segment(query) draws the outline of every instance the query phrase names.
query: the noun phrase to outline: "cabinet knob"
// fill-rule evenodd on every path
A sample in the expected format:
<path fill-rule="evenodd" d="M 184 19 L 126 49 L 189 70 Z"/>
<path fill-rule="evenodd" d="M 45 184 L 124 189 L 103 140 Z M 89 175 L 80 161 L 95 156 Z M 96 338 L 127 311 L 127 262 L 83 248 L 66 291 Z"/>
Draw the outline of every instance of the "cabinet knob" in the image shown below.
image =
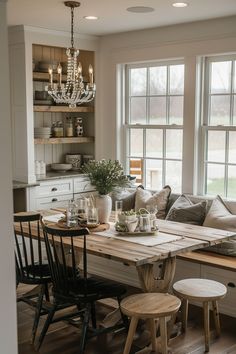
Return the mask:
<path fill-rule="evenodd" d="M 52 198 L 51 202 L 52 201 L 53 202 L 57 202 L 59 200 L 56 198 Z"/>
<path fill-rule="evenodd" d="M 57 191 L 57 189 L 58 188 L 54 187 L 50 190 L 53 192 Z"/>
<path fill-rule="evenodd" d="M 231 288 L 235 288 L 236 287 L 235 283 L 231 282 L 230 282 L 226 285 Z"/>

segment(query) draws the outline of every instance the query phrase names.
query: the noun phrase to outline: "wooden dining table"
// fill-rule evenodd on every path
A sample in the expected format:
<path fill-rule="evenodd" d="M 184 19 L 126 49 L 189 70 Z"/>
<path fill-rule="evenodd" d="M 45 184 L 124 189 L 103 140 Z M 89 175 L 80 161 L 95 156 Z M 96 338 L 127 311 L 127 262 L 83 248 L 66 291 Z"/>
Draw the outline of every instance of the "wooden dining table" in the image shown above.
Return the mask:
<path fill-rule="evenodd" d="M 176 256 L 184 253 L 217 244 L 236 236 L 233 232 L 200 226 L 163 220 L 158 220 L 158 231 L 156 237 L 167 238 L 166 242 L 153 246 L 149 246 L 132 242 L 124 241 L 121 237 L 117 238 L 115 232 L 112 237 L 104 237 L 98 232 L 94 232 L 91 228 L 90 233 L 87 237 L 87 253 L 93 255 L 106 258 L 118 262 L 132 266 L 136 268 L 142 290 L 146 292 L 167 292 L 172 282 L 175 272 Z M 78 259 L 83 247 L 83 240 L 79 237 L 73 242 L 78 253 Z M 52 215 L 56 215 L 60 212 L 56 210 L 40 210 L 39 212 L 45 217 Z M 167 236 L 179 236 L 177 240 L 169 241 Z M 158 277 L 155 271 L 157 264 L 160 270 Z M 37 230 L 32 227 L 32 234 L 37 235 Z M 32 212 L 25 212 L 28 214 Z"/>

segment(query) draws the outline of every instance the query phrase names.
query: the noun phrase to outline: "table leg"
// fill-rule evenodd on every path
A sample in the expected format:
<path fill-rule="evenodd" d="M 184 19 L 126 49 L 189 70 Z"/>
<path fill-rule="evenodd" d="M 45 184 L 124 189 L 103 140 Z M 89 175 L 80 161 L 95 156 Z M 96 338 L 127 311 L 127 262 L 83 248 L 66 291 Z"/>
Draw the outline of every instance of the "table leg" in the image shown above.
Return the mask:
<path fill-rule="evenodd" d="M 167 292 L 173 280 L 174 275 L 175 273 L 176 259 L 175 257 L 171 257 L 166 259 L 162 261 L 162 268 L 161 275 L 157 278 L 155 277 L 154 270 L 154 264 L 146 264 L 139 266 L 137 266 L 137 270 L 142 290 L 145 292 Z"/>

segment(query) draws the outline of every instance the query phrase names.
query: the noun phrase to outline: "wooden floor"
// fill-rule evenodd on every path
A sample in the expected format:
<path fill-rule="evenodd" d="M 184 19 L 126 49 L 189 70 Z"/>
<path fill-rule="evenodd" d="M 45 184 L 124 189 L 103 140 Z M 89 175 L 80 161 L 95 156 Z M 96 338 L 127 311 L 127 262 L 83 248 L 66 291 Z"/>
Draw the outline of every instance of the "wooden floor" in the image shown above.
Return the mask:
<path fill-rule="evenodd" d="M 41 348 L 39 353 L 46 354 L 78 354 L 79 334 L 78 329 L 65 323 L 61 322 L 50 326 L 49 331 Z M 190 319 L 187 335 L 181 335 L 171 340 L 170 345 L 171 349 L 170 353 L 177 354 L 200 354 L 204 353 L 204 342 L 202 322 L 202 312 L 200 308 L 191 306 L 190 311 Z M 222 334 L 220 339 L 215 340 L 212 332 L 212 339 L 209 354 L 236 354 L 236 318 L 232 318 L 227 316 L 221 316 Z M 86 354 L 122 354 L 126 337 L 125 331 L 119 333 L 105 335 L 89 340 L 86 348 Z M 18 327 L 19 349 L 19 354 L 27 354 L 36 353 L 33 347 L 30 343 L 30 335 L 34 313 L 30 307 L 21 302 L 18 305 Z M 148 333 L 145 329 L 144 323 L 139 326 L 131 352 L 131 354 L 135 353 L 148 341 Z M 99 306 L 98 311 L 99 318 L 104 318 L 102 317 L 110 311 L 103 306 Z M 147 354 L 152 352 L 146 349 L 139 350 L 139 354 Z M 43 318 L 40 324 L 40 329 L 43 323 Z"/>

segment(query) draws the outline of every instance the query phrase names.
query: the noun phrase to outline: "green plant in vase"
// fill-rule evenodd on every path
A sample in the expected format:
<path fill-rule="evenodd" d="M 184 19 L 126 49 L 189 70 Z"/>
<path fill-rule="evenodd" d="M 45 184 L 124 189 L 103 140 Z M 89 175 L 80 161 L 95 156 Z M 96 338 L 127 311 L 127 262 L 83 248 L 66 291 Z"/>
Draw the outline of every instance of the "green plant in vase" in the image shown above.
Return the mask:
<path fill-rule="evenodd" d="M 125 175 L 122 166 L 118 160 L 107 160 L 103 159 L 98 161 L 91 160 L 82 167 L 82 171 L 87 174 L 90 180 L 91 184 L 95 187 L 99 194 L 99 195 L 96 199 L 96 206 L 98 209 L 99 221 L 102 223 L 108 222 L 110 217 L 112 201 L 109 195 L 114 189 L 119 188 L 130 186 L 130 183 L 128 179 Z"/>

